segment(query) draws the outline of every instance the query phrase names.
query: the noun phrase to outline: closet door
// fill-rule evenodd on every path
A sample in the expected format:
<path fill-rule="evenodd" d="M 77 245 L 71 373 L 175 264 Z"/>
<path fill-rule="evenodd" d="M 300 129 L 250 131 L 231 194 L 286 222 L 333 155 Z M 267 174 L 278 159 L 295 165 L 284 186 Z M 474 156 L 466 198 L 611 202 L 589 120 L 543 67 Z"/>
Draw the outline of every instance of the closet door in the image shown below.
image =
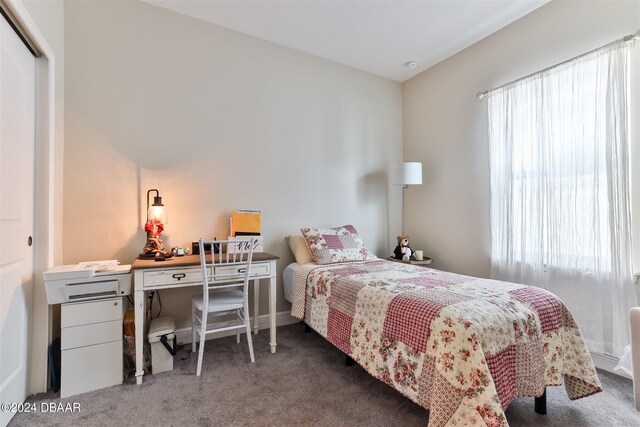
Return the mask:
<path fill-rule="evenodd" d="M 27 395 L 28 361 L 32 312 L 34 235 L 34 184 L 35 112 L 35 59 L 5 19 L 0 15 L 0 403 L 23 403 Z M 0 409 L 0 426 L 5 426 L 16 413 Z"/>

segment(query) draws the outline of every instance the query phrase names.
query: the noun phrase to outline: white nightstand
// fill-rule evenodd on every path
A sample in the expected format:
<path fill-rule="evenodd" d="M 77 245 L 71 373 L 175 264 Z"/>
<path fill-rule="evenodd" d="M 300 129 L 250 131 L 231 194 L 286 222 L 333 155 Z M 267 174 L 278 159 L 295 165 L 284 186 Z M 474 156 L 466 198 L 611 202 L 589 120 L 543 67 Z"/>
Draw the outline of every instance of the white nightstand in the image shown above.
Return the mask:
<path fill-rule="evenodd" d="M 432 258 L 426 257 L 425 256 L 423 260 L 416 260 L 412 259 L 407 261 L 401 260 L 396 259 L 392 257 L 389 257 L 386 259 L 390 261 L 404 263 L 413 265 L 426 266 L 432 263 Z"/>

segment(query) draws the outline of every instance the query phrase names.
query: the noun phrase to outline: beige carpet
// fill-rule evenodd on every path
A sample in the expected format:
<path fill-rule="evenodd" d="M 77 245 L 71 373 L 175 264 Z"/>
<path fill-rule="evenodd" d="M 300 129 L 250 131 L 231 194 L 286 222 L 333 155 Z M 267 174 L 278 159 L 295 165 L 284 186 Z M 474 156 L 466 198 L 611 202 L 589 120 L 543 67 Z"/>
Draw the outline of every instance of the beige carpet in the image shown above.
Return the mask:
<path fill-rule="evenodd" d="M 189 425 L 212 426 L 303 426 L 307 425 L 330 426 L 426 426 L 429 413 L 384 384 L 374 379 L 358 366 L 345 366 L 343 354 L 315 333 L 305 333 L 301 324 L 278 328 L 278 353 L 269 354 L 268 331 L 261 331 L 255 339 L 256 363 L 250 364 L 245 338 L 238 346 L 233 337 L 207 342 L 201 378 L 195 377 L 196 355 L 182 362 L 186 352 L 177 355 L 174 371 L 145 377 L 143 386 L 136 386 L 131 379 L 125 384 L 61 400 L 53 393 L 37 395 L 28 399 L 39 407 L 42 402 L 80 403 L 80 413 L 53 413 L 17 414 L 10 426 L 57 425 L 64 426 Z M 534 413 L 532 398 L 517 399 L 506 411 L 511 426 L 640 426 L 640 413 L 634 410 L 631 381 L 600 371 L 605 392 L 572 403 L 567 398 L 563 387 L 548 388 L 548 416 Z"/>

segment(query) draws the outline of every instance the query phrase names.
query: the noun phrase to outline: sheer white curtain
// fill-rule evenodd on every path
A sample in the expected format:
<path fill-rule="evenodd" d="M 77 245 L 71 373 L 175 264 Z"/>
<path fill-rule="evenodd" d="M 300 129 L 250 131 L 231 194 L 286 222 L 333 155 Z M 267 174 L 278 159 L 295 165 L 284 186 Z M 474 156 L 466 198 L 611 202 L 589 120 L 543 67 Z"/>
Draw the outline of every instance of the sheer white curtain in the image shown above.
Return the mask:
<path fill-rule="evenodd" d="M 628 311 L 637 301 L 632 270 L 631 237 L 630 170 L 628 127 L 629 43 L 619 42 L 491 92 L 488 98 L 491 181 L 492 277 L 542 287 L 558 295 L 571 310 L 592 352 L 620 356 L 628 342 Z"/>

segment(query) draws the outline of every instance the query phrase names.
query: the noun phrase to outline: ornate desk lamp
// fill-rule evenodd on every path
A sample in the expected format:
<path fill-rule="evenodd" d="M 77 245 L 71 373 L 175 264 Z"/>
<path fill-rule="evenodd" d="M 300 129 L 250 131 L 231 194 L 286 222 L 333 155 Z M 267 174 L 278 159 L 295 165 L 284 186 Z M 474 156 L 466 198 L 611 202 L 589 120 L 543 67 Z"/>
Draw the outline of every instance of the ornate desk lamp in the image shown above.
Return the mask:
<path fill-rule="evenodd" d="M 394 184 L 403 186 L 402 199 L 402 234 L 405 235 L 405 210 L 404 206 L 405 192 L 409 185 L 422 185 L 422 162 L 405 162 L 400 164 L 394 165 L 392 176 L 392 183 Z"/>
<path fill-rule="evenodd" d="M 166 251 L 162 243 L 160 236 L 164 229 L 164 225 L 167 224 L 167 220 L 166 211 L 161 198 L 157 189 L 150 189 L 147 193 L 147 220 L 144 227 L 147 234 L 147 242 L 139 258 L 146 259 L 154 258 L 159 259 L 171 258 L 171 252 Z M 150 207 L 150 192 L 156 192 L 153 203 Z"/>

